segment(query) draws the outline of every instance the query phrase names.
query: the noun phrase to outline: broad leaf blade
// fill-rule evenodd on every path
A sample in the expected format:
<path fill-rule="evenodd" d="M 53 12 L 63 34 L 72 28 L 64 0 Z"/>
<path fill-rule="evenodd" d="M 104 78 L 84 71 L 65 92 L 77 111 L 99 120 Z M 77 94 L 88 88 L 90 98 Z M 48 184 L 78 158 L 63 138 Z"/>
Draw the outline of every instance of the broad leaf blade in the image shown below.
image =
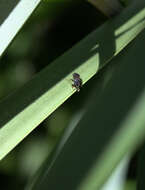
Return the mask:
<path fill-rule="evenodd" d="M 26 136 L 59 106 L 68 98 L 74 93 L 71 83 L 72 75 L 73 71 L 79 73 L 84 83 L 86 82 L 101 68 L 116 54 L 117 54 L 133 39 L 140 33 L 145 26 L 145 9 L 142 8 L 145 6 L 144 0 L 143 0 L 138 3 L 138 6 L 130 7 L 117 17 L 118 18 L 113 19 L 92 33 L 79 43 L 70 50 L 60 57 L 38 74 L 29 82 L 19 90 L 2 101 L 0 105 L 0 111 L 1 115 L 0 120 L 0 160 L 9 152 Z"/>
<path fill-rule="evenodd" d="M 91 103 L 87 111 L 81 120 L 64 146 L 60 151 L 57 157 L 51 166 L 43 170 L 40 176 L 39 180 L 37 180 L 32 189 L 38 190 L 41 189 L 51 189 L 55 190 L 64 189 L 76 189 L 81 190 L 100 189 L 113 170 L 125 156 L 132 153 L 141 144 L 145 137 L 145 116 L 144 118 L 145 110 L 145 76 L 144 74 L 145 66 L 144 62 L 145 56 L 144 52 L 145 36 L 144 30 L 141 35 L 138 36 L 136 40 L 127 47 L 126 50 L 112 60 L 112 64 L 117 64 L 115 73 L 113 74 L 112 78 L 101 96 L 97 99 L 97 88 L 93 89 L 96 94 L 90 99 Z"/>
<path fill-rule="evenodd" d="M 1 5 L 2 5 L 0 9 L 1 11 L 0 15 L 2 15 L 2 17 L 0 19 L 0 23 L 2 23 L 0 26 L 0 56 L 2 55 L 5 50 L 11 42 L 15 36 L 29 17 L 34 10 L 40 2 L 42 0 L 18 0 L 12 0 L 10 3 L 10 0 L 5 0 L 3 3 L 3 0 L 2 1 L 0 4 Z"/>

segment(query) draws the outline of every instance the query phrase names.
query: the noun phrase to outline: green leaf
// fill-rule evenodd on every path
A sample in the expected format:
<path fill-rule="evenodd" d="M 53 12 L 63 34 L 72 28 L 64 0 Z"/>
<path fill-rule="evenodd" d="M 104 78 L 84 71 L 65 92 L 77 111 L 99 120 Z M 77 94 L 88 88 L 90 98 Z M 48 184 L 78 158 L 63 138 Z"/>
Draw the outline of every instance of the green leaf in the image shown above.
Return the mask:
<path fill-rule="evenodd" d="M 33 189 L 37 190 L 42 189 L 51 189 L 55 190 L 64 189 L 75 190 L 73 189 L 82 190 L 89 190 L 100 189 L 115 168 L 125 156 L 130 155 L 135 151 L 145 138 L 145 92 L 145 66 L 144 62 L 145 56 L 144 52 L 145 36 L 145 29 L 125 50 L 114 58 L 111 62 L 112 65 L 116 67 L 114 73 L 106 87 L 99 98 L 98 95 L 98 89 L 94 86 L 94 93 L 90 100 L 90 104 L 86 110 L 87 110 L 65 144 L 62 149 L 59 149 L 55 158 L 51 160 L 46 161 L 45 167 L 40 169 L 40 175 L 34 183 L 29 189 Z"/>
<path fill-rule="evenodd" d="M 20 0 L 1 0 L 0 5 L 0 25 L 6 20 L 4 19 L 8 19 L 7 18 L 11 11 L 12 11 L 19 1 Z"/>
<path fill-rule="evenodd" d="M 40 2 L 41 0 L 2 0 L 0 3 L 0 25 L 0 57 L 11 42 L 15 36 L 19 31 L 23 25 Z"/>
<path fill-rule="evenodd" d="M 145 28 L 145 9 L 142 8 L 145 6 L 144 0 L 143 0 L 138 3 L 138 6 L 132 6 L 127 9 L 121 14 L 117 17 L 111 20 L 95 31 L 89 35 L 83 40 L 63 55 L 57 59 L 49 66 L 39 73 L 30 81 L 20 89 L 5 99 L 0 103 L 0 111 L 1 115 L 0 120 L 0 160 L 9 152 L 22 140 L 36 127 L 57 108 L 76 91 L 72 87 L 72 73 L 76 72 L 79 73 L 83 81 L 83 84 L 89 80 L 92 76 L 96 74 L 98 70 L 104 66 L 113 56 L 117 54 L 133 39 Z"/>

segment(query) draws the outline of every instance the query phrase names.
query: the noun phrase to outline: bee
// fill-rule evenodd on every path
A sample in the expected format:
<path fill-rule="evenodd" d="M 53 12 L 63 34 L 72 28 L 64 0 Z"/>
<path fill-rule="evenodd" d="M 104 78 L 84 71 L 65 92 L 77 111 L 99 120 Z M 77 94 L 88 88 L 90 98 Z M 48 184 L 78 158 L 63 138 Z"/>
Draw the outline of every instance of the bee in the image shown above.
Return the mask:
<path fill-rule="evenodd" d="M 77 73 L 73 73 L 73 79 L 71 79 L 73 82 L 72 87 L 74 87 L 77 91 L 78 92 L 79 92 L 81 87 L 82 87 L 82 79 L 81 79 L 79 74 Z"/>

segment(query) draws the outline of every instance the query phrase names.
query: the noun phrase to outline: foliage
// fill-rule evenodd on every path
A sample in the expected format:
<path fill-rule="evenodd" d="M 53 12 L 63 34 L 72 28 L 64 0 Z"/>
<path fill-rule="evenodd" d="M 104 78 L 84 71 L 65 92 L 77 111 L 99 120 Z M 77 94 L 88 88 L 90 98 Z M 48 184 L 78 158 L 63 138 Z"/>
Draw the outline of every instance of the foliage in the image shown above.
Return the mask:
<path fill-rule="evenodd" d="M 27 185 L 27 189 L 77 189 L 81 190 L 96 189 L 100 189 L 114 170 L 124 157 L 133 155 L 145 138 L 144 133 L 144 79 L 144 52 L 145 4 L 143 0 L 138 1 L 140 2 L 131 4 L 123 12 L 107 21 L 99 27 L 95 27 L 106 19 L 87 3 L 74 3 L 70 2 L 69 6 L 64 4 L 60 9 L 56 6 L 51 7 L 56 11 L 57 15 L 53 15 L 47 14 L 48 7 L 43 10 L 43 2 L 41 5 L 17 37 L 1 60 L 1 98 L 13 91 L 13 93 L 1 100 L 0 107 L 1 112 L 0 125 L 0 159 L 4 158 L 12 149 L 14 151 L 1 161 L 1 167 L 7 173 L 16 168 L 27 177 L 29 172 L 29 177 L 36 173 L 34 178 L 30 178 L 30 183 Z M 61 41 L 55 34 L 56 42 L 50 39 L 58 28 L 58 23 L 66 29 L 67 27 L 59 17 L 62 16 L 66 21 L 66 15 L 70 14 L 64 10 L 77 10 L 77 5 L 80 15 L 82 4 L 84 9 L 94 13 L 90 17 L 87 24 L 82 25 L 84 30 L 80 27 L 81 34 L 77 41 L 73 31 L 79 28 L 73 26 L 71 22 L 72 30 L 69 35 L 72 40 L 69 44 L 66 43 L 67 31 Z M 76 92 L 72 87 L 72 75 L 74 72 L 79 73 L 84 85 L 79 93 L 76 93 L 70 100 L 66 100 Z M 15 32 L 10 31 L 11 36 L 5 44 L 1 47 L 3 52 L 19 29 L 15 28 Z M 44 127 L 39 128 L 28 137 L 18 147 L 14 147 L 21 141 L 35 128 L 40 125 Z M 44 163 L 37 172 L 35 171 L 41 164 L 46 157 L 48 157 Z M 21 167 L 16 164 L 16 159 L 20 159 Z M 23 182 L 25 185 L 28 178 L 23 177 Z M 4 169 L 8 162 L 9 170 Z M 38 25 L 37 18 L 39 18 L 40 25 Z M 2 22 L 2 29 L 6 23 Z M 64 101 L 64 105 L 57 109 Z M 78 44 L 75 43 L 84 37 Z M 95 14 L 95 19 L 90 23 Z M 39 133 L 39 138 L 34 135 Z M 25 18 L 25 21 L 28 17 L 28 12 Z M 39 41 L 39 45 L 33 43 Z M 36 4 L 29 13 L 36 7 Z M 99 20 L 96 14 L 100 15 Z M 15 10 L 11 13 L 15 15 Z M 45 19 L 49 17 L 49 22 Z M 36 73 L 33 78 L 30 77 Z M 11 61 L 11 65 L 7 64 Z M 123 182 L 125 184 L 125 176 Z M 97 29 L 90 33 L 95 28 Z M 51 44 L 44 43 L 45 41 Z"/>

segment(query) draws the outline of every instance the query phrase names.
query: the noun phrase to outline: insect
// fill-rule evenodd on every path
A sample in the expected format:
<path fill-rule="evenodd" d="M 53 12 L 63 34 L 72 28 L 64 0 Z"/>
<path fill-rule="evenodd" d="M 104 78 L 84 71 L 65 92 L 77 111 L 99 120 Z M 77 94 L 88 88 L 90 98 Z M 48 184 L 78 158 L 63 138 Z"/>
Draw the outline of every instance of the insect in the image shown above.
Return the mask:
<path fill-rule="evenodd" d="M 73 73 L 73 79 L 71 79 L 73 82 L 72 87 L 75 87 L 77 91 L 78 92 L 79 92 L 81 87 L 82 87 L 82 79 L 81 79 L 79 74 L 77 73 Z"/>

